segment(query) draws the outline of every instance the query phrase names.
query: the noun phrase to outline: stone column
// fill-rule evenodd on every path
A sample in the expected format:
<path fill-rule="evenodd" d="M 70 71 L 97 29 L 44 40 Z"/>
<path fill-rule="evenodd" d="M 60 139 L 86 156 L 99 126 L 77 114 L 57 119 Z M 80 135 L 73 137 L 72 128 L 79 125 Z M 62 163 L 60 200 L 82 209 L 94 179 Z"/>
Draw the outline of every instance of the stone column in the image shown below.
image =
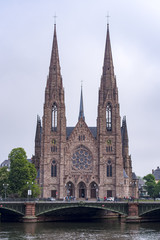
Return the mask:
<path fill-rule="evenodd" d="M 37 217 L 35 215 L 35 202 L 26 202 L 25 205 L 25 216 L 23 218 L 23 222 L 37 222 Z"/>
<path fill-rule="evenodd" d="M 126 222 L 140 222 L 141 218 L 140 216 L 139 218 L 138 209 L 139 204 L 137 203 L 131 202 L 133 203 L 128 203 L 128 217 L 126 218 Z"/>

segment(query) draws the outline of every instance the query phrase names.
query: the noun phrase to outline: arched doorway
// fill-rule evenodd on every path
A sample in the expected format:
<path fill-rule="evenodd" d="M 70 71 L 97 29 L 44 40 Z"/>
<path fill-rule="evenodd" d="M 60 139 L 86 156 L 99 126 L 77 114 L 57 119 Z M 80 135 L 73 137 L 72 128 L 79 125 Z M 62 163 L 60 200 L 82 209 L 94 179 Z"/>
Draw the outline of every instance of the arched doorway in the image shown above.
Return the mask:
<path fill-rule="evenodd" d="M 70 196 L 75 196 L 75 191 L 74 184 L 71 182 L 67 182 L 69 183 L 65 184 L 66 191 L 66 195 L 69 197 Z"/>
<path fill-rule="evenodd" d="M 86 186 L 84 182 L 80 182 L 79 185 L 79 198 L 86 198 Z"/>
<path fill-rule="evenodd" d="M 98 198 L 98 190 L 99 192 L 98 185 L 94 182 L 93 181 L 90 185 L 90 194 L 91 198 Z"/>

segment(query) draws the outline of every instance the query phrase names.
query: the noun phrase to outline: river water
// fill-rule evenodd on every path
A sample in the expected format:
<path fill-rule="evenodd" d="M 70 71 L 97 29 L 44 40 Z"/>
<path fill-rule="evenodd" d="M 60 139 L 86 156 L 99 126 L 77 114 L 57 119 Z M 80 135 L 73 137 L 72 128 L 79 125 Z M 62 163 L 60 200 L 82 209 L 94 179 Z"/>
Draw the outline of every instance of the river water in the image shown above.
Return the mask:
<path fill-rule="evenodd" d="M 91 222 L 63 222 L 29 223 L 0 223 L 0 240 L 58 240 L 103 240 L 148 240 L 160 240 L 160 223 L 145 223 L 129 224 L 123 223 L 117 220 L 108 220 L 98 221 Z"/>

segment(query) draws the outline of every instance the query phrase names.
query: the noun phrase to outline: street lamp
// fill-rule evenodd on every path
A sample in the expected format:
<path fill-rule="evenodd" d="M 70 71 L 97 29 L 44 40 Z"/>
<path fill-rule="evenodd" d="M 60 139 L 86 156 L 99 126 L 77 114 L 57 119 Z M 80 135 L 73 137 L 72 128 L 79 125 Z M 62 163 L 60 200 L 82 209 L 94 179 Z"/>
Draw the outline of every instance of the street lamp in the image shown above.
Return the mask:
<path fill-rule="evenodd" d="M 32 194 L 31 186 L 33 185 L 33 182 L 29 183 L 31 182 L 27 182 L 28 188 L 28 192 L 27 196 L 28 194 L 28 198 L 29 200 Z"/>
<path fill-rule="evenodd" d="M 3 185 L 5 192 L 5 201 L 6 199 L 6 195 L 7 189 L 9 185 L 9 184 L 4 183 Z"/>
<path fill-rule="evenodd" d="M 41 195 L 41 199 L 43 196 L 43 183 L 40 183 Z"/>
<path fill-rule="evenodd" d="M 96 197 L 97 201 L 99 196 L 97 195 L 99 195 L 98 193 L 99 191 L 98 186 L 95 182 L 94 187 L 96 190 Z"/>
<path fill-rule="evenodd" d="M 69 198 L 70 193 L 71 183 L 67 184 L 65 184 L 66 189 L 67 193 L 67 197 Z"/>

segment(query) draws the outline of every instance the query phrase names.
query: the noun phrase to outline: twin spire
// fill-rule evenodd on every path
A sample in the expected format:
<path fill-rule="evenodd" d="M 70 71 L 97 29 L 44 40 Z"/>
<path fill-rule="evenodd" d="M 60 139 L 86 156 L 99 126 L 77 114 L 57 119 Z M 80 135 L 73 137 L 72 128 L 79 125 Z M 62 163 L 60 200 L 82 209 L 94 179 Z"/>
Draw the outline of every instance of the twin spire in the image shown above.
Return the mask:
<path fill-rule="evenodd" d="M 48 81 L 49 89 L 52 93 L 53 88 L 58 87 L 62 88 L 62 79 L 60 69 L 60 65 L 58 49 L 57 37 L 56 30 L 56 24 L 54 24 L 54 34 L 53 39 L 52 50 L 50 62 L 49 72 Z"/>
<path fill-rule="evenodd" d="M 109 24 L 107 24 L 107 32 L 106 41 L 105 50 L 104 59 L 103 70 L 101 84 L 102 89 L 105 90 L 109 88 L 111 88 L 113 87 L 115 82 L 114 75 L 114 71 L 112 55 L 111 44 L 110 39 L 109 28 Z"/>
<path fill-rule="evenodd" d="M 54 33 L 52 49 L 50 64 L 49 71 L 49 75 L 47 85 L 49 85 L 49 90 L 50 90 L 56 87 L 62 87 L 62 79 L 60 71 L 60 66 L 58 48 L 57 38 L 56 29 L 56 24 L 54 24 Z M 101 82 L 101 88 L 103 91 L 109 88 L 112 88 L 114 83 L 114 69 L 113 64 L 111 47 L 109 29 L 109 24 L 107 24 L 107 33 L 105 51 L 104 57 L 103 72 Z M 83 104 L 83 99 L 82 86 L 81 88 L 80 106 L 79 115 L 79 119 L 82 117 L 85 121 Z"/>

